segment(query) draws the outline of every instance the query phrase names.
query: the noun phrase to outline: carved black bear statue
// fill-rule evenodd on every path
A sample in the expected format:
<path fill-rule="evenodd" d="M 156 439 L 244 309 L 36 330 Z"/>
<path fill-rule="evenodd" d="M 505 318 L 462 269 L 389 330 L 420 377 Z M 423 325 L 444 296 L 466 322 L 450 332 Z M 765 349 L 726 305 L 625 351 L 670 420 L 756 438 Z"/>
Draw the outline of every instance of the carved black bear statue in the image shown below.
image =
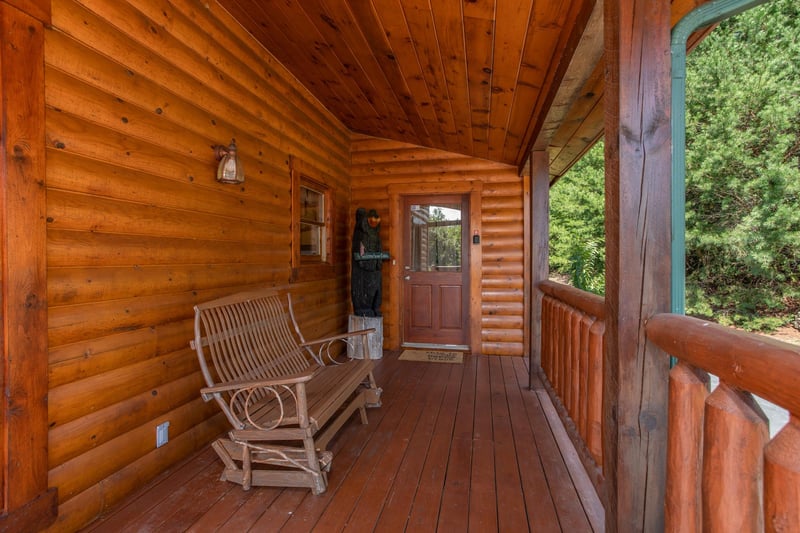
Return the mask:
<path fill-rule="evenodd" d="M 380 234 L 380 217 L 376 210 L 372 209 L 368 211 L 363 208 L 357 208 L 352 244 L 351 293 L 354 316 L 375 317 L 380 316 L 382 280 L 381 275 L 382 260 L 388 258 L 388 254 L 382 253 Z"/>

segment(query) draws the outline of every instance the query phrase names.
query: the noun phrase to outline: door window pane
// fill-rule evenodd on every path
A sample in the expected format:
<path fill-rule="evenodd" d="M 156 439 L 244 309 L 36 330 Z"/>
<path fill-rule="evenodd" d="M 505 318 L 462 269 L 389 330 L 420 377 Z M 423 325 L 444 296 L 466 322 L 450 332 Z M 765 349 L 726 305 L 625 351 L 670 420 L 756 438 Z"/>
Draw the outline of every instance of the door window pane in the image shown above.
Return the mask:
<path fill-rule="evenodd" d="M 461 204 L 415 204 L 410 206 L 411 212 L 411 248 L 412 270 L 419 272 L 460 272 L 462 258 L 461 241 L 462 228 L 461 219 Z"/>

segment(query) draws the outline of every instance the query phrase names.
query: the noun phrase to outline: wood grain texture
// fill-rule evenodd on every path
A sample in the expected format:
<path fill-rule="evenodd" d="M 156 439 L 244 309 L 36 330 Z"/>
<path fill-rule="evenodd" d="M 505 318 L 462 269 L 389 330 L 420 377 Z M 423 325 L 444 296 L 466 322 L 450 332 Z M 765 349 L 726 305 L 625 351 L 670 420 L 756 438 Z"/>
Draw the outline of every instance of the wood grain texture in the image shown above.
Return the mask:
<path fill-rule="evenodd" d="M 702 529 L 702 495 L 701 484 L 703 457 L 703 427 L 705 402 L 709 392 L 709 378 L 708 374 L 680 361 L 670 372 L 669 395 L 669 440 L 667 448 L 667 467 L 665 513 L 665 532 L 697 531 Z"/>
<path fill-rule="evenodd" d="M 4 0 L 5 3 L 14 8 L 19 10 L 26 15 L 44 24 L 49 24 L 51 15 L 50 0 Z"/>
<path fill-rule="evenodd" d="M 582 292 L 570 287 L 547 281 L 537 284 L 543 290 L 541 318 L 542 324 L 541 355 L 542 359 L 541 372 L 536 373 L 543 381 L 579 453 L 580 459 L 587 471 L 592 473 L 592 480 L 597 490 L 601 491 L 603 459 L 602 441 L 603 369 L 603 349 L 605 325 L 603 319 L 586 312 L 595 305 L 584 305 L 589 302 L 596 304 L 596 296 L 587 293 L 583 297 Z M 565 295 L 567 299 L 559 299 L 557 295 Z M 577 307 L 574 303 L 583 303 L 584 307 Z"/>
<path fill-rule="evenodd" d="M 663 313 L 650 318 L 647 327 L 647 336 L 669 354 L 719 377 L 731 386 L 751 392 L 795 414 L 800 413 L 800 399 L 795 392 L 796 377 L 800 372 L 800 347 L 761 335 L 739 331 L 728 327 L 692 317 Z M 674 335 L 679 330 L 682 335 Z"/>
<path fill-rule="evenodd" d="M 47 343 L 46 335 L 47 311 L 45 217 L 46 204 L 44 150 L 45 117 L 44 102 L 44 27 L 49 21 L 49 10 L 46 2 L 37 1 L 16 6 L 0 2 L 0 27 L 3 37 L 0 43 L 0 123 L 3 129 L 0 150 L 0 244 L 2 295 L 0 299 L 0 339 L 3 349 L 0 359 L 0 451 L 0 530 L 35 530 L 45 527 L 55 518 L 56 492 L 48 489 L 47 460 Z"/>
<path fill-rule="evenodd" d="M 596 2 L 594 10 L 572 56 L 572 61 L 563 78 L 542 126 L 539 130 L 533 146 L 539 149 L 546 147 L 551 155 L 551 173 L 554 181 L 564 175 L 575 162 L 603 136 L 604 127 L 605 63 L 602 46 L 597 44 L 602 42 L 602 2 Z M 685 15 L 709 0 L 672 0 L 670 4 L 670 27 L 674 27 Z M 691 35 L 687 44 L 687 51 L 691 50 L 713 29 L 713 25 L 697 31 Z"/>
<path fill-rule="evenodd" d="M 478 353 L 520 355 L 527 352 L 527 249 L 525 184 L 516 171 L 554 98 L 592 0 L 495 2 L 328 0 L 263 5 L 258 1 L 134 0 L 95 2 L 84 0 L 3 0 L 4 45 L 2 75 L 5 164 L 32 161 L 38 176 L 4 197 L 4 306 L 32 301 L 17 280 L 33 265 L 34 308 L 4 314 L 3 344 L 42 352 L 24 361 L 24 378 L 3 366 L 2 383 L 18 406 L 42 398 L 46 376 L 51 384 L 48 411 L 38 402 L 39 429 L 14 428 L 0 455 L 10 457 L 27 445 L 34 459 L 5 464 L 10 475 L 23 470 L 63 486 L 58 529 L 76 529 L 143 483 L 212 439 L 223 427 L 188 394 L 196 378 L 185 356 L 193 303 L 245 288 L 290 285 L 291 268 L 289 156 L 299 157 L 324 174 L 335 190 L 333 224 L 338 245 L 349 240 L 353 208 L 361 201 L 388 210 L 387 229 L 394 223 L 392 191 L 448 192 L 456 187 L 471 194 L 473 227 L 480 229 L 484 246 L 474 252 L 470 307 L 474 321 L 471 342 Z M 292 285 L 307 310 L 300 321 L 321 334 L 341 327 L 348 311 L 346 252 L 336 252 L 335 265 L 324 276 Z M 596 68 L 586 67 L 574 83 L 582 97 L 557 145 L 565 167 L 595 139 L 604 119 Z M 248 177 L 242 187 L 221 186 L 213 181 L 213 145 L 238 141 Z M 153 426 L 167 417 L 174 423 L 169 446 L 153 449 Z M 585 433 L 591 425 L 573 391 L 567 400 Z M 25 506 L 27 515 L 45 515 L 54 493 Z M 580 371 L 593 363 L 567 357 L 564 344 L 556 356 Z M 11 492 L 5 477 L 0 488 L 10 498 L 25 498 L 30 484 Z M 669 18 L 673 25 L 676 9 L 685 11 L 702 1 L 674 1 Z M 634 274 L 636 291 L 622 303 L 631 306 L 645 292 Z M 354 130 L 393 138 L 389 141 L 350 135 Z M 584 344 L 586 331 L 579 323 L 573 343 Z M 504 449 L 483 443 L 482 458 Z M 264 46 L 288 52 L 286 58 L 269 55 Z M 14 421 L 4 411 L 0 423 L 6 431 Z M 650 211 L 624 208 L 623 217 Z M 8 183 L 18 184 L 12 171 L 3 173 Z M 18 75 L 40 66 L 44 74 Z M 625 236 L 640 235 L 623 222 Z M 42 138 L 25 146 L 17 138 Z M 563 373 L 560 384 L 576 390 Z M 59 440 L 47 453 L 48 437 Z M 649 217 L 647 229 L 661 225 Z"/>
<path fill-rule="evenodd" d="M 520 98 L 531 98 L 530 87 L 540 88 L 536 95 L 532 118 L 521 132 L 525 153 L 536 145 L 536 138 L 545 128 L 548 113 L 557 96 L 560 87 L 572 66 L 572 60 L 587 29 L 589 34 L 597 31 L 597 25 L 588 25 L 595 3 L 591 2 L 576 2 L 556 4 L 551 2 L 537 2 L 534 6 L 534 14 L 531 20 L 544 25 L 536 28 L 526 41 L 526 55 L 521 72 L 528 70 L 533 79 L 520 84 Z M 560 50 L 559 60 L 547 55 L 542 56 L 539 52 L 544 40 L 548 38 L 553 40 L 555 49 Z M 578 69 L 577 76 L 580 80 L 586 74 L 585 69 Z M 542 59 L 547 63 L 545 68 L 540 67 Z M 579 144 L 583 144 L 583 140 L 574 138 Z M 561 31 L 553 31 L 556 27 Z M 564 12 L 558 13 L 559 8 Z"/>
<path fill-rule="evenodd" d="M 305 308 L 299 319 L 315 337 L 347 327 L 347 254 L 340 244 L 349 241 L 349 131 L 214 2 L 203 8 L 193 1 L 136 0 L 95 3 L 69 0 L 52 4 L 53 27 L 45 32 L 43 139 L 47 148 L 47 173 L 46 235 L 48 319 L 45 339 L 49 342 L 49 434 L 54 445 L 49 449 L 49 479 L 59 490 L 59 527 L 80 527 L 136 487 L 215 438 L 224 428 L 217 414 L 200 400 L 197 361 L 187 344 L 192 335 L 192 305 L 240 290 L 269 286 L 287 287 L 290 279 L 291 182 L 288 163 L 292 155 L 308 162 L 333 191 L 334 265 L 327 276 L 291 285 L 300 308 Z M 246 182 L 236 187 L 215 183 L 213 145 L 227 143 L 235 136 L 245 168 Z M 170 440 L 166 446 L 155 449 L 155 425 L 170 421 Z"/>
<path fill-rule="evenodd" d="M 521 166 L 569 62 L 593 6 L 593 1 L 553 2 L 546 0 L 484 0 L 460 4 L 445 0 L 422 1 L 316 0 L 299 3 L 278 3 L 267 8 L 256 0 L 219 0 L 229 12 L 308 87 L 322 103 L 355 132 Z"/>
<path fill-rule="evenodd" d="M 477 231 L 481 237 L 481 246 L 470 245 L 470 263 L 472 271 L 470 312 L 472 348 L 475 353 L 506 355 L 522 355 L 524 343 L 523 324 L 524 246 L 519 245 L 523 235 L 525 210 L 523 203 L 524 181 L 511 166 L 413 145 L 359 135 L 354 135 L 352 152 L 352 211 L 358 207 L 375 208 L 382 217 L 381 230 L 383 246 L 398 263 L 385 265 L 383 297 L 385 347 L 397 348 L 400 344 L 401 249 L 401 195 L 470 193 L 470 231 Z"/>
<path fill-rule="evenodd" d="M 602 435 L 603 431 L 602 414 L 603 404 L 602 400 L 603 388 L 604 341 L 605 321 L 596 320 L 591 326 L 589 330 L 588 363 L 588 382 L 586 394 L 587 400 L 587 429 L 587 444 L 590 452 L 596 464 L 603 464 L 603 450 Z"/>
<path fill-rule="evenodd" d="M 763 494 L 763 451 L 769 437 L 766 417 L 750 393 L 733 389 L 722 382 L 706 399 L 704 432 L 703 438 L 702 491 L 702 522 L 704 531 L 764 531 Z"/>
<path fill-rule="evenodd" d="M 668 309 L 670 300 L 670 126 L 669 117 L 670 87 L 670 6 L 665 2 L 657 3 L 635 0 L 604 0 L 605 84 L 605 138 L 606 261 L 603 447 L 604 473 L 607 484 L 606 527 L 612 531 L 661 531 L 664 526 L 664 506 L 667 385 L 669 359 L 658 347 L 646 341 L 644 326 L 649 317 Z"/>
<path fill-rule="evenodd" d="M 389 352 L 376 365 L 376 377 L 384 387 L 383 408 L 369 411 L 370 424 L 362 425 L 354 417 L 330 444 L 335 455 L 327 492 L 319 496 L 293 489 L 255 488 L 247 492 L 212 478 L 223 469 L 205 450 L 155 479 L 144 490 L 125 500 L 116 510 L 90 526 L 87 531 L 185 530 L 202 532 L 218 530 L 345 531 L 435 531 L 453 523 L 481 523 L 484 531 L 529 530 L 546 532 L 569 531 L 588 532 L 602 528 L 602 507 L 573 458 L 574 453 L 546 396 L 527 389 L 528 371 L 522 358 L 466 357 L 463 365 L 435 365 L 397 361 L 398 352 Z M 496 411 L 478 400 L 506 406 Z M 482 456 L 481 464 L 463 458 Z M 493 472 L 493 479 L 481 478 L 484 472 Z M 464 501 L 469 507 L 449 506 Z M 479 515 L 484 508 L 498 511 Z M 497 492 L 484 490 L 492 486 L 499 487 Z"/>
<path fill-rule="evenodd" d="M 695 528 L 783 531 L 796 521 L 797 495 L 797 475 L 800 465 L 797 443 L 796 412 L 799 407 L 795 393 L 782 390 L 792 384 L 797 373 L 798 351 L 796 346 L 762 336 L 745 333 L 690 317 L 660 313 L 649 320 L 647 337 L 680 360 L 671 374 L 667 491 L 667 530 L 680 531 Z M 768 433 L 766 418 L 751 392 L 789 411 L 789 422 L 767 445 Z M 707 400 L 708 378 L 707 372 L 718 376 L 721 383 Z"/>
<path fill-rule="evenodd" d="M 765 530 L 769 532 L 787 531 L 795 524 L 800 523 L 800 429 L 797 416 L 791 416 L 789 422 L 770 442 L 765 449 L 764 460 L 764 496 Z"/>
<path fill-rule="evenodd" d="M 277 57 L 324 105 L 354 132 L 515 164 L 520 170 L 527 162 L 531 148 L 550 152 L 550 174 L 557 180 L 600 138 L 603 131 L 604 69 L 602 3 L 589 0 L 558 2 L 546 0 L 483 0 L 456 5 L 446 0 L 429 1 L 315 0 L 299 3 L 278 3 L 266 9 L 258 0 L 220 0 L 222 4 L 254 37 Z M 672 26 L 703 0 L 674 0 L 670 6 L 670 22 Z M 709 31 L 705 29 L 690 38 L 690 49 Z"/>
<path fill-rule="evenodd" d="M 547 280 L 543 280 L 538 284 L 538 288 L 544 293 L 565 303 L 590 316 L 600 319 L 604 319 L 606 314 L 605 303 L 604 298 L 595 294 L 580 290 L 568 285 Z"/>
<path fill-rule="evenodd" d="M 530 297 L 530 367 L 532 375 L 538 372 L 542 365 L 543 344 L 542 307 L 543 293 L 539 287 L 539 283 L 549 278 L 549 189 L 548 154 L 540 150 L 532 153 L 531 158 L 530 232 L 531 238 L 531 272 L 529 277 L 532 290 Z"/>

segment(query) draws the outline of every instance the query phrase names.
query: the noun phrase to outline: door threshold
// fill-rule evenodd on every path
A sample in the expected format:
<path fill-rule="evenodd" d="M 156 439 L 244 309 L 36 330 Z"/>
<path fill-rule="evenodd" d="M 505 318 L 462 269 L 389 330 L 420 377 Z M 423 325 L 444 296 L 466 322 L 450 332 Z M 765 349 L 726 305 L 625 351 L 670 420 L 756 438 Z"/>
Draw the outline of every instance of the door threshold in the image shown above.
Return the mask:
<path fill-rule="evenodd" d="M 460 351 L 469 352 L 471 348 L 467 345 L 453 344 L 444 344 L 422 343 L 411 343 L 405 342 L 401 344 L 401 348 L 421 349 L 438 350 Z"/>

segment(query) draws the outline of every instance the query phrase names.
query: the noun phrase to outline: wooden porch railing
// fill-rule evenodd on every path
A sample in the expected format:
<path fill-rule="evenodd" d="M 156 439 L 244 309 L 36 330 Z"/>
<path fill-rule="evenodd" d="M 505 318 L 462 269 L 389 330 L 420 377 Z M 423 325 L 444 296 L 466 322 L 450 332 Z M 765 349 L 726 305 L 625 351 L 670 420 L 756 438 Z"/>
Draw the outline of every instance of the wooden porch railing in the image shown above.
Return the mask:
<path fill-rule="evenodd" d="M 538 286 L 544 294 L 542 305 L 542 341 L 541 362 L 546 384 L 556 405 L 564 418 L 568 417 L 565 423 L 579 451 L 583 455 L 582 459 L 597 489 L 602 482 L 602 396 L 604 319 L 605 313 L 604 298 L 563 284 L 544 280 Z"/>
<path fill-rule="evenodd" d="M 713 323 L 678 315 L 662 314 L 649 319 L 646 329 L 648 339 L 680 361 L 670 372 L 669 397 L 667 479 L 665 531 L 797 531 L 800 525 L 800 348 L 762 336 L 739 332 Z M 767 419 L 751 394 L 756 395 L 790 411 L 789 422 L 770 441 Z M 709 372 L 719 377 L 720 383 L 713 392 L 709 392 Z"/>

